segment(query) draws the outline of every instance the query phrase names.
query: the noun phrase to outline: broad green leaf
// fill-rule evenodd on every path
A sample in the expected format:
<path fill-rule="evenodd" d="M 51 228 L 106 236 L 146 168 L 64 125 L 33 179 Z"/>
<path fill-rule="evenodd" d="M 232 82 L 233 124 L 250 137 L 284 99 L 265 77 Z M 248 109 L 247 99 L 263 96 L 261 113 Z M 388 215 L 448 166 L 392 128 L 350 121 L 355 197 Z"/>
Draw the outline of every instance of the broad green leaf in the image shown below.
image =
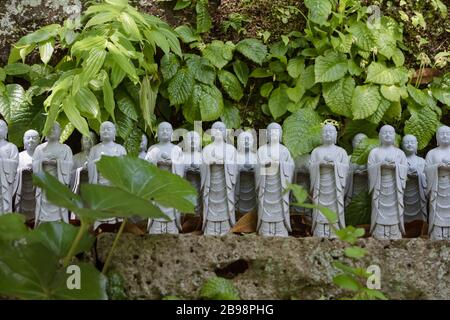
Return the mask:
<path fill-rule="evenodd" d="M 190 26 L 186 25 L 177 26 L 174 30 L 176 33 L 184 43 L 189 43 L 197 41 L 201 41 L 201 37 L 195 33 L 193 29 Z"/>
<path fill-rule="evenodd" d="M 73 125 L 82 135 L 89 136 L 89 128 L 88 124 L 85 119 L 81 116 L 79 111 L 72 97 L 69 96 L 64 100 L 63 105 L 63 110 L 69 120 Z"/>
<path fill-rule="evenodd" d="M 408 109 L 411 114 L 410 118 L 406 120 L 404 130 L 404 134 L 411 134 L 417 137 L 418 143 L 418 149 L 421 150 L 425 148 L 434 136 L 437 129 L 440 125 L 439 117 L 434 110 L 427 106 L 419 108 L 415 107 L 411 105 L 408 105 Z"/>
<path fill-rule="evenodd" d="M 304 2 L 306 7 L 309 9 L 308 16 L 311 21 L 320 25 L 323 25 L 327 23 L 328 17 L 331 14 L 332 10 L 332 6 L 329 0 L 305 0 Z"/>
<path fill-rule="evenodd" d="M 6 73 L 2 67 L 0 67 L 0 82 L 1 82 L 5 81 L 6 75 Z"/>
<path fill-rule="evenodd" d="M 243 90 L 239 81 L 237 77 L 232 73 L 228 71 L 224 70 L 220 70 L 218 73 L 218 78 L 222 86 L 225 91 L 233 100 L 238 101 L 243 97 Z"/>
<path fill-rule="evenodd" d="M 248 81 L 249 74 L 250 72 L 248 67 L 246 63 L 238 59 L 237 58 L 233 64 L 233 70 L 237 77 L 244 87 L 245 87 Z"/>
<path fill-rule="evenodd" d="M 377 33 L 376 38 L 376 42 L 378 50 L 378 53 L 382 54 L 384 56 L 389 59 L 396 53 L 397 47 L 396 41 L 392 34 L 383 30 L 383 31 Z"/>
<path fill-rule="evenodd" d="M 295 112 L 300 109 L 308 109 L 315 110 L 317 107 L 320 99 L 320 95 L 314 96 L 304 95 L 297 103 L 288 106 L 288 111 L 293 112 Z"/>
<path fill-rule="evenodd" d="M 296 57 L 294 58 L 289 60 L 287 67 L 287 71 L 289 75 L 290 76 L 295 79 L 296 78 L 298 78 L 305 68 L 304 62 L 304 58 L 302 57 Z"/>
<path fill-rule="evenodd" d="M 123 142 L 123 146 L 126 150 L 128 155 L 138 157 L 138 156 L 140 152 L 140 147 L 142 136 L 145 133 L 135 125 L 138 125 L 134 122 L 133 125 L 130 131 L 130 132 L 126 137 Z"/>
<path fill-rule="evenodd" d="M 134 83 L 138 83 L 139 79 L 137 75 L 135 66 L 133 64 L 128 57 L 125 56 L 113 43 L 109 42 L 108 41 L 107 46 L 108 50 L 111 56 L 114 61 L 128 76 L 133 82 Z"/>
<path fill-rule="evenodd" d="M 33 32 L 26 35 L 19 40 L 16 45 L 18 46 L 22 46 L 40 43 L 46 41 L 55 36 L 60 32 L 61 26 L 58 24 L 52 24 L 43 27 Z"/>
<path fill-rule="evenodd" d="M 367 138 L 362 141 L 353 152 L 352 156 L 351 157 L 351 161 L 355 163 L 360 165 L 367 164 L 368 157 L 371 150 L 374 148 L 379 146 L 379 140 L 377 139 Z"/>
<path fill-rule="evenodd" d="M 102 86 L 103 96 L 103 105 L 112 118 L 115 123 L 114 109 L 115 111 L 115 104 L 114 93 L 111 85 L 109 79 L 110 78 L 106 75 L 104 78 L 103 87 Z"/>
<path fill-rule="evenodd" d="M 107 41 L 105 37 L 99 36 L 90 36 L 78 41 L 77 41 L 72 45 L 71 50 L 71 51 L 73 55 L 77 55 L 81 53 L 81 51 L 89 51 L 95 48 L 99 50 L 101 50 L 105 49 L 107 45 Z"/>
<path fill-rule="evenodd" d="M 30 66 L 27 65 L 22 63 L 11 63 L 13 64 L 9 64 L 4 67 L 4 72 L 8 75 L 14 75 L 12 76 L 26 74 L 30 71 Z"/>
<path fill-rule="evenodd" d="M 98 101 L 96 97 L 92 91 L 85 87 L 81 87 L 78 91 L 73 97 L 75 105 L 83 116 L 90 118 L 94 118 L 99 119 L 100 117 L 100 109 Z"/>
<path fill-rule="evenodd" d="M 402 111 L 402 107 L 400 102 L 391 102 L 389 109 L 385 112 L 384 116 L 384 120 L 385 118 L 387 122 L 390 122 L 398 120 L 401 118 Z"/>
<path fill-rule="evenodd" d="M 367 71 L 367 75 L 366 82 L 374 83 L 378 84 L 387 85 L 393 85 L 399 83 L 403 83 L 407 81 L 407 73 L 399 68 L 390 68 L 382 63 L 372 62 L 369 66 Z"/>
<path fill-rule="evenodd" d="M 122 9 L 124 9 L 128 4 L 128 0 L 105 0 L 105 2 L 114 6 L 121 10 Z"/>
<path fill-rule="evenodd" d="M 159 83 L 152 83 L 147 75 L 143 80 L 141 85 L 140 96 L 140 106 L 142 114 L 147 126 L 153 129 L 153 123 L 155 119 L 154 112 L 156 105 L 156 103 L 158 92 Z"/>
<path fill-rule="evenodd" d="M 241 122 L 239 111 L 233 104 L 228 101 L 224 100 L 224 107 L 223 112 L 220 118 L 225 124 L 227 128 L 231 128 L 236 129 L 240 128 Z"/>
<path fill-rule="evenodd" d="M 208 32 L 212 27 L 212 20 L 210 14 L 209 16 L 208 7 L 208 0 L 197 0 L 195 8 L 196 12 L 197 32 L 200 33 Z"/>
<path fill-rule="evenodd" d="M 364 22 L 360 21 L 359 21 L 352 24 L 351 25 L 348 30 L 353 36 L 355 40 L 355 44 L 360 48 L 365 51 L 366 51 L 370 52 L 372 49 L 376 47 L 376 38 L 372 32 Z"/>
<path fill-rule="evenodd" d="M 118 20 L 122 22 L 122 25 L 126 33 L 133 38 L 137 40 L 142 40 L 142 37 L 138 27 L 134 19 L 127 12 L 123 11 L 119 14 Z"/>
<path fill-rule="evenodd" d="M 273 90 L 269 98 L 268 104 L 270 112 L 274 119 L 277 119 L 284 115 L 287 111 L 294 104 L 291 102 L 287 93 L 287 87 L 284 83 L 281 86 Z"/>
<path fill-rule="evenodd" d="M 187 58 L 186 63 L 189 69 L 193 74 L 195 79 L 203 83 L 213 85 L 216 78 L 216 71 L 214 67 L 208 59 L 195 55 L 184 55 L 188 57 Z"/>
<path fill-rule="evenodd" d="M 379 124 L 390 107 L 391 103 L 390 101 L 385 99 L 382 97 L 378 107 L 376 111 L 371 116 L 367 118 L 367 120 L 375 124 Z"/>
<path fill-rule="evenodd" d="M 338 80 L 344 77 L 347 72 L 348 68 L 348 64 L 347 59 L 345 54 L 333 52 L 330 52 L 324 56 L 320 56 L 316 58 L 314 71 L 315 75 L 315 82 L 330 82 Z"/>
<path fill-rule="evenodd" d="M 380 86 L 380 91 L 384 98 L 388 99 L 389 101 L 398 102 L 400 101 L 401 97 L 401 90 L 398 86 L 392 85 L 389 86 L 383 85 Z"/>
<path fill-rule="evenodd" d="M 336 234 L 340 240 L 351 244 L 355 244 L 357 240 L 365 234 L 365 230 L 362 228 L 356 228 L 352 226 L 348 226 L 344 228 L 339 230 L 336 230 Z M 359 269 L 355 269 L 356 272 Z"/>
<path fill-rule="evenodd" d="M 409 84 L 407 86 L 407 90 L 409 95 L 414 101 L 414 102 L 423 107 L 429 107 L 430 109 L 437 110 L 438 108 L 435 100 L 428 94 L 426 92 L 416 88 Z"/>
<path fill-rule="evenodd" d="M 25 103 L 25 91 L 21 85 L 17 84 L 8 84 L 5 91 L 0 96 L 0 115 L 7 121 L 5 122 L 10 123 L 13 112 L 23 104 Z"/>
<path fill-rule="evenodd" d="M 167 81 L 171 79 L 176 73 L 180 66 L 178 59 L 174 54 L 170 53 L 165 55 L 164 55 L 160 62 L 161 72 L 163 76 L 165 81 Z"/>
<path fill-rule="evenodd" d="M 169 97 L 171 105 L 177 105 L 185 103 L 188 99 L 192 92 L 193 87 L 194 83 L 194 75 L 190 70 L 186 68 L 181 68 L 183 69 L 178 70 L 176 74 L 169 83 L 168 88 Z"/>
<path fill-rule="evenodd" d="M 287 88 L 286 91 L 289 98 L 292 102 L 296 103 L 295 107 L 288 108 L 289 111 L 292 111 L 292 108 L 296 110 L 300 108 L 299 103 L 306 91 L 306 90 L 299 78 L 298 79 L 295 87 L 291 88 Z"/>
<path fill-rule="evenodd" d="M 405 59 L 403 52 L 398 48 L 396 48 L 393 53 L 392 58 L 393 61 L 396 67 L 400 67 L 404 65 Z"/>
<path fill-rule="evenodd" d="M 4 214 L 0 215 L 0 243 L 5 240 L 7 241 L 21 238 L 28 233 L 28 229 L 25 224 L 25 216 L 21 214 L 13 213 Z M 0 263 L 1 265 L 1 258 Z"/>
<path fill-rule="evenodd" d="M 207 280 L 203 285 L 200 290 L 200 297 L 204 299 L 211 300 L 240 300 L 239 293 L 231 281 L 227 279 L 219 277 L 214 277 Z"/>
<path fill-rule="evenodd" d="M 362 71 L 361 67 L 357 65 L 355 61 L 353 59 L 349 59 L 348 62 L 348 70 L 350 74 L 351 75 L 355 76 L 359 76 L 362 72 Z"/>
<path fill-rule="evenodd" d="M 201 93 L 198 104 L 200 109 L 201 117 L 202 121 L 212 121 L 218 119 L 222 115 L 224 106 L 223 99 L 222 95 L 220 91 L 217 87 L 213 85 L 209 85 L 199 84 L 201 89 Z"/>
<path fill-rule="evenodd" d="M 219 40 L 213 40 L 212 42 L 206 45 L 202 52 L 203 57 L 207 58 L 213 65 L 219 69 L 222 69 L 228 62 L 232 60 L 233 56 L 233 48 Z"/>
<path fill-rule="evenodd" d="M 170 51 L 170 45 L 165 35 L 157 29 L 153 30 L 146 30 L 145 29 L 144 34 L 147 39 L 152 45 L 156 50 L 155 46 L 159 47 L 167 55 Z"/>
<path fill-rule="evenodd" d="M 264 83 L 260 88 L 260 93 L 262 97 L 268 98 L 273 89 L 273 82 L 266 82 L 268 83 Z"/>
<path fill-rule="evenodd" d="M 353 42 L 353 36 L 350 34 L 343 35 L 342 33 L 339 33 L 339 37 L 331 37 L 331 43 L 336 51 L 343 53 L 350 53 Z"/>
<path fill-rule="evenodd" d="M 335 276 L 333 279 L 333 283 L 343 289 L 353 291 L 359 291 L 362 286 L 355 278 L 350 275 L 346 274 L 342 274 Z"/>
<path fill-rule="evenodd" d="M 111 73 L 110 79 L 112 88 L 115 89 L 123 80 L 126 74 L 124 70 L 121 68 L 120 68 L 118 64 L 114 62 L 112 62 Z"/>
<path fill-rule="evenodd" d="M 345 211 L 345 217 L 346 225 L 351 225 L 355 226 L 365 224 L 370 224 L 371 214 L 371 202 L 372 200 L 370 194 L 367 192 L 363 191 L 352 197 L 352 199 Z"/>
<path fill-rule="evenodd" d="M 364 119 L 375 113 L 378 107 L 382 100 L 382 98 L 379 92 L 378 86 L 374 85 L 365 85 L 361 86 L 357 86 L 353 92 L 352 105 L 352 109 L 353 119 Z"/>
<path fill-rule="evenodd" d="M 335 114 L 342 115 L 351 119 L 352 115 L 351 105 L 352 103 L 353 92 L 355 88 L 355 82 L 353 78 L 349 76 L 347 76 L 337 81 L 323 84 L 323 96 L 327 105 Z"/>
<path fill-rule="evenodd" d="M 313 110 L 307 109 L 300 109 L 284 120 L 283 127 L 283 142 L 291 152 L 293 157 L 308 153 L 315 147 L 321 144 L 321 136 L 320 134 L 322 126 L 322 120 L 323 120 L 319 114 Z"/>
<path fill-rule="evenodd" d="M 183 53 L 182 54 L 180 43 L 175 32 L 170 28 L 160 28 L 160 32 L 164 35 L 171 51 L 177 55 L 177 56 L 182 57 Z"/>
<path fill-rule="evenodd" d="M 267 47 L 260 41 L 256 39 L 245 39 L 241 41 L 236 45 L 236 50 L 252 61 L 260 65 L 261 65 L 264 60 L 265 60 L 267 53 Z"/>
<path fill-rule="evenodd" d="M 176 10 L 181 10 L 186 8 L 191 5 L 192 2 L 189 0 L 177 0 L 176 4 L 173 9 Z"/>
<path fill-rule="evenodd" d="M 258 78 L 262 78 L 271 77 L 273 76 L 273 72 L 269 69 L 263 68 L 255 68 L 251 73 L 249 77 Z"/>
<path fill-rule="evenodd" d="M 83 66 L 83 70 L 80 76 L 80 80 L 82 85 L 86 84 L 98 74 L 104 63 L 106 55 L 106 50 L 98 50 L 95 48 L 89 52 L 87 59 L 83 61 L 82 66 Z"/>
<path fill-rule="evenodd" d="M 115 19 L 119 14 L 119 12 L 115 11 L 108 11 L 106 12 L 100 12 L 97 14 L 93 16 L 89 20 L 84 27 L 84 29 L 88 29 L 92 26 L 101 25 L 111 21 Z"/>
<path fill-rule="evenodd" d="M 121 90 L 117 92 L 115 97 L 117 106 L 122 113 L 126 115 L 129 118 L 135 121 L 139 120 L 138 119 L 137 107 L 135 103 L 131 97 L 125 91 Z"/>
<path fill-rule="evenodd" d="M 39 48 L 40 58 L 43 63 L 46 64 L 49 62 L 54 51 L 53 42 L 54 41 L 48 40 L 39 44 Z"/>
<path fill-rule="evenodd" d="M 126 141 L 127 138 L 131 135 L 132 131 L 136 126 L 136 122 L 119 110 L 121 109 L 116 108 L 115 111 L 116 127 L 117 135 L 121 138 Z"/>

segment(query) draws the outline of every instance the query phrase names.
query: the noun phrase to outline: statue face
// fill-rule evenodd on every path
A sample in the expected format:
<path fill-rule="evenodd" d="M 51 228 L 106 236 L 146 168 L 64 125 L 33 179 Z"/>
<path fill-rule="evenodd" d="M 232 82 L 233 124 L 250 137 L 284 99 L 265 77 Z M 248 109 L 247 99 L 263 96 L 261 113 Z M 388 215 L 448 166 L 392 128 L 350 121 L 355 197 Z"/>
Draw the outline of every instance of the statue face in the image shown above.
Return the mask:
<path fill-rule="evenodd" d="M 215 122 L 217 123 L 214 123 L 211 129 L 211 134 L 214 139 L 218 139 L 225 140 L 226 136 L 226 127 L 224 123 L 220 122 Z"/>
<path fill-rule="evenodd" d="M 276 143 L 280 142 L 281 138 L 281 128 L 277 127 L 279 126 L 275 126 L 271 127 L 270 124 L 267 129 L 268 140 L 272 143 Z"/>
<path fill-rule="evenodd" d="M 450 144 L 450 128 L 446 126 L 445 126 L 438 129 L 437 138 L 438 145 L 443 146 L 449 146 Z"/>
<path fill-rule="evenodd" d="M 240 134 L 238 138 L 238 149 L 240 150 L 247 149 L 251 149 L 253 145 L 253 137 L 250 133 L 246 132 L 244 132 Z"/>
<path fill-rule="evenodd" d="M 100 128 L 100 135 L 101 141 L 108 142 L 114 141 L 115 140 L 116 130 L 114 124 L 113 124 L 109 122 L 103 122 Z"/>
<path fill-rule="evenodd" d="M 337 132 L 334 126 L 330 125 L 327 125 L 323 127 L 322 132 L 322 140 L 324 144 L 333 144 L 336 142 L 337 136 Z"/>
<path fill-rule="evenodd" d="M 359 133 L 355 135 L 353 139 L 352 144 L 353 149 L 356 149 L 359 144 L 366 138 L 368 137 L 366 135 L 362 133 Z"/>
<path fill-rule="evenodd" d="M 52 128 L 50 132 L 47 136 L 48 141 L 58 141 L 60 137 L 61 133 L 61 129 L 59 125 L 60 124 L 55 123 Z"/>
<path fill-rule="evenodd" d="M 158 134 L 158 140 L 161 142 L 170 142 L 172 137 L 173 130 L 171 125 L 165 121 L 158 126 L 157 136 Z"/>
<path fill-rule="evenodd" d="M 143 134 L 141 140 L 140 145 L 140 149 L 142 150 L 146 150 L 147 148 L 148 143 L 148 139 L 147 139 L 146 135 Z"/>
<path fill-rule="evenodd" d="M 188 149 L 200 150 L 200 137 L 198 133 L 194 131 L 192 132 L 188 132 L 186 136 L 186 145 Z"/>
<path fill-rule="evenodd" d="M 408 154 L 416 154 L 417 150 L 417 140 L 414 136 L 410 135 L 408 135 L 404 137 L 402 143 L 403 150 Z"/>
<path fill-rule="evenodd" d="M 94 144 L 94 138 L 93 140 L 92 136 L 82 136 L 81 143 L 82 150 L 86 151 L 91 149 Z"/>
<path fill-rule="evenodd" d="M 7 135 L 8 129 L 6 122 L 2 121 L 0 123 L 0 139 L 6 139 Z"/>
<path fill-rule="evenodd" d="M 382 145 L 393 145 L 395 140 L 395 129 L 389 126 L 385 126 L 381 128 L 379 136 L 380 136 L 380 140 Z"/>
<path fill-rule="evenodd" d="M 23 139 L 24 146 L 25 150 L 34 150 L 37 146 L 39 143 L 39 135 L 36 131 L 32 130 L 34 131 L 29 131 L 25 132 Z"/>

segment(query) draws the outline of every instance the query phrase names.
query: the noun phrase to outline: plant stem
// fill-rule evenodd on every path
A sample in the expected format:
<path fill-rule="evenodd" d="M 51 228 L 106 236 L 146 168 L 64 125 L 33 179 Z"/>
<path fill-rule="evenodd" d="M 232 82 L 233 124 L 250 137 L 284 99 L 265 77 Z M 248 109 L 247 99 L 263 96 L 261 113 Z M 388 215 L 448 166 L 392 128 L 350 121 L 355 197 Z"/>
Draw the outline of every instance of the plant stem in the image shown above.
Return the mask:
<path fill-rule="evenodd" d="M 64 267 L 67 267 L 75 253 L 75 251 L 84 234 L 87 230 L 88 229 L 88 225 L 82 218 L 81 220 L 81 224 L 75 239 L 74 240 L 67 255 L 64 259 L 63 264 Z"/>
<path fill-rule="evenodd" d="M 123 232 L 125 226 L 127 221 L 127 218 L 124 218 L 120 227 L 117 233 L 110 250 L 109 249 L 108 255 L 103 267 L 102 272 L 104 274 L 106 274 L 106 272 L 110 263 L 113 253 L 120 237 Z"/>

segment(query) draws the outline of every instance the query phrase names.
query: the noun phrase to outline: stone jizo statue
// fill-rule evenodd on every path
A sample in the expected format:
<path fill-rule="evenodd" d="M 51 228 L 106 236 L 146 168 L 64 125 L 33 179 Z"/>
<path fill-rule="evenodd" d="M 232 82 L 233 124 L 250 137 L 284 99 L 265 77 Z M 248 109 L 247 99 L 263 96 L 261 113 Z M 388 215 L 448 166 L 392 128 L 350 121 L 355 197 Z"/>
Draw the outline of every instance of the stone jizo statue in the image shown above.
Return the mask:
<path fill-rule="evenodd" d="M 368 184 L 367 165 L 361 165 L 351 162 L 351 157 L 349 155 L 350 167 L 346 190 L 346 197 L 345 201 L 346 207 L 352 201 L 353 197 L 361 193 L 368 191 Z M 355 151 L 359 144 L 365 139 L 367 139 L 366 135 L 362 133 L 359 133 L 354 136 L 352 143 L 353 151 Z"/>
<path fill-rule="evenodd" d="M 0 120 L 0 181 L 1 185 L 0 204 L 0 214 L 8 213 L 13 211 L 13 194 L 15 190 L 15 182 L 19 160 L 19 154 L 17 146 L 7 141 L 8 127 L 5 121 Z"/>
<path fill-rule="evenodd" d="M 249 132 L 243 132 L 239 134 L 237 141 L 237 163 L 239 172 L 236 187 L 236 208 L 239 212 L 244 214 L 253 210 L 256 206 L 255 175 L 255 167 L 257 162 L 257 158 L 255 150 L 253 135 Z"/>
<path fill-rule="evenodd" d="M 310 177 L 309 168 L 310 158 L 310 154 L 306 154 L 298 156 L 294 159 L 295 167 L 294 179 L 294 183 L 301 186 L 308 191 L 310 190 Z M 311 224 L 312 222 L 312 209 L 296 206 L 292 206 L 291 210 L 303 216 L 306 223 Z M 291 193 L 291 203 L 296 201 Z M 305 202 L 310 203 L 309 198 Z"/>
<path fill-rule="evenodd" d="M 54 176 L 62 183 L 68 186 L 70 182 L 71 172 L 73 164 L 73 156 L 70 147 L 59 142 L 61 132 L 61 128 L 59 124 L 55 122 L 50 132 L 47 136 L 47 142 L 44 143 L 37 146 L 34 153 L 32 162 L 33 166 L 33 172 L 36 173 L 46 172 Z M 35 226 L 42 222 L 59 221 L 69 222 L 69 218 L 67 209 L 59 207 L 51 203 L 46 197 L 45 191 L 41 190 L 40 188 L 36 188 L 36 207 Z"/>
<path fill-rule="evenodd" d="M 126 155 L 126 150 L 122 145 L 115 143 L 116 131 L 115 125 L 112 122 L 106 121 L 100 125 L 100 138 L 101 142 L 91 148 L 89 154 L 87 163 L 89 182 L 91 184 L 110 185 L 109 181 L 101 175 L 97 169 L 96 162 L 100 160 L 103 155 L 120 157 Z M 114 224 L 120 222 L 121 219 L 116 218 L 100 219 L 94 223 L 94 230 L 101 224 Z"/>
<path fill-rule="evenodd" d="M 195 211 L 195 216 L 201 216 L 202 208 L 202 200 L 201 185 L 200 168 L 202 161 L 201 147 L 200 136 L 196 131 L 190 131 L 185 135 L 183 143 L 183 157 L 184 165 L 185 177 L 197 191 L 198 196 Z"/>
<path fill-rule="evenodd" d="M 395 131 L 393 127 L 389 125 L 384 125 L 379 131 L 380 146 L 371 150 L 368 160 L 369 188 L 372 199 L 372 209 L 370 234 L 377 239 L 400 239 L 405 232 L 404 227 L 404 196 L 408 167 L 406 156 L 402 150 L 394 146 L 395 136 Z"/>
<path fill-rule="evenodd" d="M 24 214 L 27 220 L 31 220 L 35 218 L 36 200 L 36 191 L 32 181 L 32 173 L 33 175 L 32 166 L 33 156 L 36 148 L 40 142 L 40 138 L 39 134 L 36 130 L 30 129 L 25 132 L 23 137 L 24 151 L 19 153 L 19 162 L 16 179 L 15 208 L 15 212 Z"/>
<path fill-rule="evenodd" d="M 328 208 L 337 213 L 338 220 L 334 227 L 336 229 L 340 229 L 345 227 L 344 201 L 346 185 L 349 169 L 349 157 L 344 149 L 336 145 L 337 135 L 337 130 L 332 124 L 326 124 L 322 129 L 322 145 L 314 149 L 311 154 L 310 165 L 310 172 L 311 188 L 313 203 L 320 206 Z M 336 236 L 328 220 L 318 209 L 313 209 L 312 234 L 318 237 L 335 238 Z"/>
<path fill-rule="evenodd" d="M 173 131 L 171 124 L 167 122 L 163 122 L 158 125 L 157 135 L 158 143 L 150 147 L 145 158 L 145 160 L 149 161 L 163 170 L 171 172 L 180 176 L 184 175 L 183 153 L 181 148 L 171 142 Z M 148 232 L 151 234 L 178 234 L 181 229 L 181 221 L 180 212 L 173 208 L 169 208 L 159 205 L 160 210 L 171 220 L 167 220 L 164 218 L 159 218 L 149 219 L 148 224 Z"/>
<path fill-rule="evenodd" d="M 289 206 L 290 193 L 285 191 L 293 179 L 295 167 L 294 162 L 287 148 L 281 144 L 282 134 L 282 129 L 280 125 L 276 123 L 270 123 L 267 128 L 267 143 L 259 148 L 257 153 L 258 165 L 256 172 L 258 201 L 258 217 L 257 230 L 260 235 L 267 236 L 275 236 L 286 237 L 291 230 Z"/>
<path fill-rule="evenodd" d="M 405 135 L 402 141 L 402 148 L 406 155 L 408 167 L 406 184 L 404 196 L 404 221 L 405 223 L 417 220 L 427 221 L 426 179 L 425 172 L 425 160 L 417 155 L 417 147 L 418 143 L 416 137 L 412 135 Z"/>
<path fill-rule="evenodd" d="M 79 193 L 79 189 L 81 184 L 90 182 L 89 181 L 87 170 L 87 166 L 89 154 L 92 147 L 97 144 L 97 138 L 95 132 L 90 132 L 90 136 L 82 136 L 81 141 L 81 152 L 74 155 L 74 164 L 72 172 L 72 181 L 71 183 L 72 189 L 75 193 Z"/>
<path fill-rule="evenodd" d="M 221 122 L 215 122 L 212 126 L 211 135 L 212 133 L 213 142 L 204 148 L 202 154 L 202 163 L 201 170 L 203 197 L 203 231 L 205 235 L 223 235 L 229 232 L 231 228 L 235 223 L 235 192 L 237 176 L 238 172 L 236 163 L 237 153 L 234 146 L 226 142 L 227 132 L 225 124 Z"/>
<path fill-rule="evenodd" d="M 426 160 L 427 191 L 429 198 L 429 237 L 433 240 L 450 240 L 450 127 L 446 126 L 441 126 L 437 131 L 436 138 L 438 146 L 427 153 Z"/>
<path fill-rule="evenodd" d="M 140 147 L 140 152 L 138 156 L 139 158 L 144 159 L 145 159 L 147 152 L 148 143 L 148 139 L 146 135 L 144 133 L 141 138 Z"/>

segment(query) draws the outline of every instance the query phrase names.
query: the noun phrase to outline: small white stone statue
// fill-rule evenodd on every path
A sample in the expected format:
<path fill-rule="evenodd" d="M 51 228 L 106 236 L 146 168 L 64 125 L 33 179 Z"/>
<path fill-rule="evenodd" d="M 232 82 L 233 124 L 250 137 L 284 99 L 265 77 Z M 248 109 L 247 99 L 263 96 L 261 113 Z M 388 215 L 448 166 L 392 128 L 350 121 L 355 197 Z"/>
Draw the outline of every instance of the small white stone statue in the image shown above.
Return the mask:
<path fill-rule="evenodd" d="M 0 181 L 1 185 L 0 204 L 0 214 L 8 213 L 13 211 L 13 194 L 15 190 L 15 182 L 19 160 L 19 155 L 18 148 L 13 144 L 6 140 L 8 131 L 6 121 L 0 120 Z"/>
<path fill-rule="evenodd" d="M 400 239 L 405 232 L 404 227 L 404 194 L 407 176 L 408 166 L 406 156 L 402 150 L 394 146 L 395 136 L 395 131 L 393 127 L 389 125 L 384 125 L 379 131 L 380 146 L 370 150 L 368 161 L 369 188 L 372 198 L 372 209 L 370 234 L 377 239 Z"/>
<path fill-rule="evenodd" d="M 184 175 L 183 153 L 181 148 L 171 142 L 173 131 L 171 124 L 167 122 L 163 122 L 158 125 L 157 135 L 158 143 L 150 147 L 145 158 L 148 161 L 152 163 L 162 170 L 166 170 L 180 176 Z M 180 212 L 173 208 L 169 208 L 159 205 L 160 210 L 171 220 L 167 220 L 164 218 L 159 218 L 149 219 L 148 224 L 148 232 L 151 234 L 178 234 L 181 229 L 181 221 Z"/>
<path fill-rule="evenodd" d="M 425 164 L 425 160 L 417 155 L 417 147 L 418 143 L 416 137 L 412 135 L 405 135 L 402 141 L 402 148 L 407 158 L 408 169 L 407 178 L 404 196 L 404 221 L 405 223 L 417 220 L 427 221 L 427 210 L 426 187 Z"/>
<path fill-rule="evenodd" d="M 255 175 L 255 166 L 257 162 L 257 158 L 254 145 L 253 135 L 249 132 L 243 132 L 239 134 L 237 141 L 237 161 L 239 173 L 236 184 L 236 208 L 239 212 L 244 214 L 253 210 L 256 206 Z"/>
<path fill-rule="evenodd" d="M 140 147 L 140 152 L 138 156 L 141 159 L 145 159 L 145 158 L 147 154 L 148 139 L 146 135 L 144 133 L 141 138 Z"/>
<path fill-rule="evenodd" d="M 298 156 L 294 159 L 295 165 L 294 183 L 303 187 L 308 193 L 310 189 L 310 177 L 309 168 L 310 158 L 310 154 L 306 154 Z M 311 224 L 312 222 L 312 209 L 296 206 L 294 206 L 290 209 L 303 216 L 306 223 Z M 297 199 L 294 199 L 292 192 L 291 194 L 291 202 L 297 201 Z M 309 198 L 304 202 L 310 203 Z"/>
<path fill-rule="evenodd" d="M 346 193 L 345 205 L 348 206 L 352 200 L 353 197 L 361 193 L 368 191 L 368 184 L 367 165 L 361 165 L 351 162 L 351 156 L 349 156 L 350 167 L 349 174 L 347 182 Z M 367 137 L 364 133 L 359 133 L 354 136 L 352 143 L 353 151 L 355 151 L 358 146 Z"/>
<path fill-rule="evenodd" d="M 205 235 L 223 235 L 229 232 L 231 228 L 235 223 L 235 192 L 237 176 L 237 152 L 234 146 L 226 142 L 227 132 L 225 124 L 221 122 L 215 122 L 212 126 L 211 131 L 213 142 L 204 148 L 202 154 L 203 164 L 202 162 L 201 170 L 203 197 L 203 231 Z"/>
<path fill-rule="evenodd" d="M 200 167 L 202 163 L 201 145 L 200 140 L 200 135 L 195 131 L 190 131 L 185 135 L 183 143 L 183 147 L 184 175 L 186 179 L 187 179 L 196 190 L 198 195 L 197 202 L 195 208 L 195 216 L 201 216 L 202 208 L 201 178 L 200 175 Z"/>
<path fill-rule="evenodd" d="M 81 184 L 90 182 L 89 181 L 87 170 L 87 164 L 90 151 L 93 146 L 97 144 L 97 138 L 95 132 L 90 132 L 90 136 L 82 136 L 81 141 L 81 152 L 74 155 L 74 164 L 72 172 L 72 178 L 71 183 L 72 189 L 75 193 L 79 193 L 79 189 Z"/>
<path fill-rule="evenodd" d="M 258 200 L 258 217 L 257 230 L 260 235 L 286 237 L 291 230 L 289 206 L 290 192 L 285 192 L 288 185 L 292 183 L 295 167 L 295 165 L 288 149 L 281 144 L 282 134 L 282 129 L 280 125 L 276 123 L 270 123 L 267 128 L 267 144 L 261 146 L 258 150 L 257 154 L 258 164 L 256 172 Z"/>
<path fill-rule="evenodd" d="M 100 140 L 101 142 L 91 148 L 89 154 L 87 163 L 89 182 L 91 184 L 110 185 L 109 181 L 101 175 L 97 169 L 96 162 L 100 160 L 103 155 L 110 156 L 116 156 L 118 157 L 126 155 L 126 150 L 122 145 L 115 143 L 116 131 L 115 125 L 112 122 L 106 121 L 100 125 Z M 116 218 L 100 219 L 94 223 L 94 230 L 101 224 L 114 224 L 120 222 L 121 219 Z"/>
<path fill-rule="evenodd" d="M 23 137 L 24 151 L 19 153 L 19 162 L 16 179 L 15 208 L 15 212 L 24 214 L 27 220 L 31 220 L 35 218 L 36 200 L 36 191 L 32 179 L 32 163 L 34 152 L 40 141 L 39 133 L 35 130 L 31 129 L 25 132 Z"/>
<path fill-rule="evenodd" d="M 344 201 L 346 185 L 349 169 L 349 157 L 344 149 L 336 145 L 337 135 L 337 130 L 332 124 L 326 124 L 322 129 L 322 145 L 314 149 L 311 154 L 310 165 L 310 175 L 313 203 L 320 206 L 328 208 L 337 213 L 338 220 L 334 227 L 336 229 L 340 229 L 345 227 Z M 336 237 L 327 218 L 318 209 L 314 209 L 313 213 L 312 232 L 314 236 L 332 238 Z"/>
<path fill-rule="evenodd" d="M 446 126 L 441 126 L 437 131 L 436 137 L 438 146 L 429 151 L 426 157 L 426 164 L 427 190 L 429 197 L 429 235 L 431 240 L 450 240 L 450 127 Z"/>
<path fill-rule="evenodd" d="M 37 174 L 42 172 L 46 172 L 57 178 L 60 182 L 68 186 L 70 182 L 71 172 L 73 164 L 73 156 L 70 147 L 59 142 L 61 132 L 61 128 L 59 124 L 55 122 L 50 132 L 47 136 L 47 142 L 44 143 L 37 146 L 34 153 L 32 162 L 33 166 L 33 172 Z M 49 202 L 44 191 L 39 188 L 36 188 L 36 207 L 35 226 L 38 226 L 41 222 L 60 221 L 69 222 L 69 218 L 67 209 L 59 207 Z"/>

